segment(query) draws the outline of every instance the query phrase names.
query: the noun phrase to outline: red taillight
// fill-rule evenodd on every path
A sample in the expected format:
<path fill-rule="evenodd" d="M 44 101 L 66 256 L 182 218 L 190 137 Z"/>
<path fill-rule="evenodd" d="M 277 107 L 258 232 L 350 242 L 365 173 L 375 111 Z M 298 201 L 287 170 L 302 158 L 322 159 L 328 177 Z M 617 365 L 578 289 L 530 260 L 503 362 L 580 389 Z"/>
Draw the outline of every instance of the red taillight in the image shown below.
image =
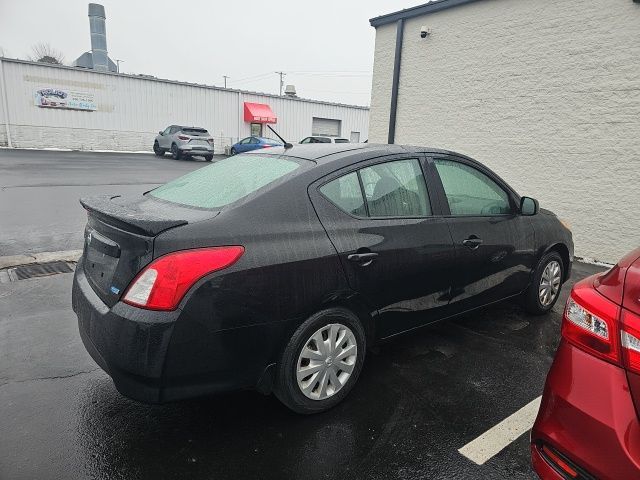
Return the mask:
<path fill-rule="evenodd" d="M 562 325 L 562 336 L 571 343 L 591 354 L 604 360 L 620 365 L 621 361 L 620 344 L 620 332 L 618 322 L 620 310 L 617 305 L 598 293 L 593 287 L 592 282 L 587 280 L 576 284 L 566 305 Z"/>
<path fill-rule="evenodd" d="M 180 251 L 168 254 L 156 259 L 139 273 L 124 293 L 123 301 L 131 305 L 152 310 L 175 310 L 187 291 L 200 279 L 206 275 L 233 265 L 244 253 L 244 246 L 226 246 Z"/>
<path fill-rule="evenodd" d="M 188 136 L 182 135 L 178 135 L 178 139 L 183 140 L 188 140 L 191 138 Z"/>
<path fill-rule="evenodd" d="M 273 146 L 271 145 L 265 144 L 260 147 L 262 148 L 270 148 Z"/>
<path fill-rule="evenodd" d="M 621 340 L 623 361 L 626 368 L 635 373 L 640 374 L 640 316 L 628 310 L 624 309 L 621 318 Z"/>

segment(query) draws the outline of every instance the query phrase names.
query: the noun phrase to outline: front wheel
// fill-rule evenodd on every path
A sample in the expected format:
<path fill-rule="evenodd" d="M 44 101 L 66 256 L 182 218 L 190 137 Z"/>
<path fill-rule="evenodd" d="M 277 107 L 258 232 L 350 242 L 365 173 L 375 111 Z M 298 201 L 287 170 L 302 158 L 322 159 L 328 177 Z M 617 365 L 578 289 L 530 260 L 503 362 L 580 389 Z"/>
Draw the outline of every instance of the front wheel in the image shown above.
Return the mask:
<path fill-rule="evenodd" d="M 563 262 L 562 258 L 558 252 L 552 251 L 543 256 L 535 270 L 532 283 L 524 293 L 524 305 L 526 310 L 530 313 L 536 315 L 541 315 L 550 311 L 558 300 L 563 282 Z"/>
<path fill-rule="evenodd" d="M 308 414 L 323 412 L 340 403 L 348 394 L 355 384 L 362 369 L 366 350 L 366 339 L 364 329 L 358 317 L 350 311 L 343 308 L 331 308 L 316 313 L 299 326 L 292 336 L 283 353 L 277 369 L 275 394 L 286 406 L 297 413 Z"/>
<path fill-rule="evenodd" d="M 213 159 L 213 155 L 207 155 L 204 157 L 206 161 L 211 162 Z"/>
<path fill-rule="evenodd" d="M 236 152 L 235 148 L 232 147 L 230 151 L 231 156 L 233 156 L 237 154 L 237 150 Z"/>
<path fill-rule="evenodd" d="M 172 144 L 171 148 L 172 158 L 176 160 L 177 160 L 181 159 L 182 155 L 176 144 Z"/>
<path fill-rule="evenodd" d="M 163 149 L 160 148 L 158 142 L 154 142 L 153 149 L 155 155 L 160 157 L 164 156 L 165 153 Z"/>

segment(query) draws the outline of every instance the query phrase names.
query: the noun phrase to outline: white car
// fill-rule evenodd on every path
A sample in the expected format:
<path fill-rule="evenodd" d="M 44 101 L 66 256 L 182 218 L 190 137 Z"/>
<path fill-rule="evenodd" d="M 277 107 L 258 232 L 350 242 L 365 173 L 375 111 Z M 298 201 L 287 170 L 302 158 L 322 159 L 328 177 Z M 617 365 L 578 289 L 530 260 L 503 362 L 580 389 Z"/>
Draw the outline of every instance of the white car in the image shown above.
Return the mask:
<path fill-rule="evenodd" d="M 309 136 L 300 141 L 300 144 L 321 143 L 350 143 L 349 139 L 337 137 L 323 136 Z"/>

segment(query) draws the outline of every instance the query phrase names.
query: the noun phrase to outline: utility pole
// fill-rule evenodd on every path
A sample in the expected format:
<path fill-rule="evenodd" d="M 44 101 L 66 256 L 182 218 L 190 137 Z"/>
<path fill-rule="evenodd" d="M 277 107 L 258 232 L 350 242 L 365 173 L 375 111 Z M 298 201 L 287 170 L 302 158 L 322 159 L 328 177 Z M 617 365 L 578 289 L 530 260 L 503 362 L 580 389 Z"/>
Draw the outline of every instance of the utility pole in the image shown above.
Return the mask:
<path fill-rule="evenodd" d="M 115 59 L 115 60 L 117 64 L 117 73 L 120 73 L 120 63 L 124 63 L 124 60 L 119 59 Z"/>
<path fill-rule="evenodd" d="M 281 71 L 274 72 L 280 76 L 280 96 L 282 96 L 284 83 L 284 76 L 286 76 L 286 73 Z"/>
<path fill-rule="evenodd" d="M 231 77 L 224 75 L 223 74 L 224 83 L 224 87 L 226 90 L 227 86 L 227 79 L 231 78 Z"/>

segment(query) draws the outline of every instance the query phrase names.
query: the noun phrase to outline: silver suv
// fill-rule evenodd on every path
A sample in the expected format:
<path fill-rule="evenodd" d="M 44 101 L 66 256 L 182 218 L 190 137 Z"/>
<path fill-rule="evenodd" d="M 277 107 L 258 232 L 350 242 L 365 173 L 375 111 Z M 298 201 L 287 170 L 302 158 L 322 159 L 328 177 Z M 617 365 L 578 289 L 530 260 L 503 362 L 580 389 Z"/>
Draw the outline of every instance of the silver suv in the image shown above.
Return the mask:
<path fill-rule="evenodd" d="M 165 152 L 170 151 L 173 158 L 177 160 L 185 157 L 202 156 L 208 161 L 213 160 L 214 148 L 214 140 L 206 129 L 197 127 L 188 127 L 176 125 L 171 125 L 163 131 L 160 131 L 154 142 L 153 148 L 154 152 L 157 156 L 164 156 Z"/>

